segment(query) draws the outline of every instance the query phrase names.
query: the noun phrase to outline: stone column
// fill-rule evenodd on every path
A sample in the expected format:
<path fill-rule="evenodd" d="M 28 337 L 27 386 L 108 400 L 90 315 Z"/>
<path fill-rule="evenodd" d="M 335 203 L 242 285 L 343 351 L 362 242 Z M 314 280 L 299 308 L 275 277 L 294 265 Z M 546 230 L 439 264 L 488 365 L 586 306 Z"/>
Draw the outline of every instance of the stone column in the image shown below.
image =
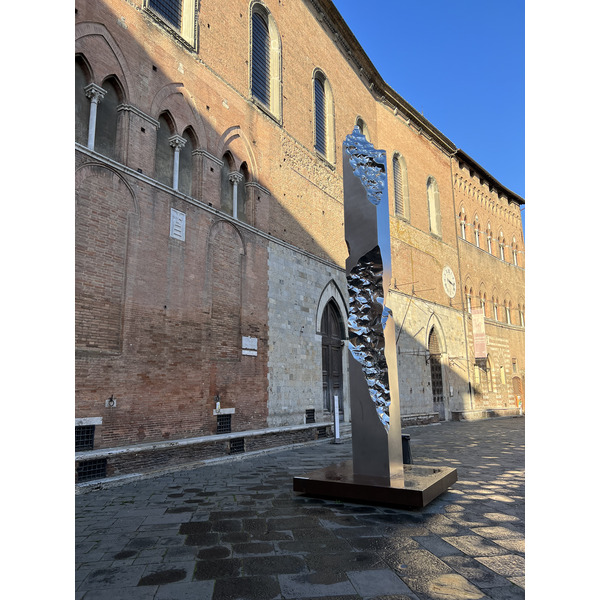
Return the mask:
<path fill-rule="evenodd" d="M 169 138 L 169 143 L 174 149 L 173 177 L 173 189 L 176 190 L 178 189 L 179 170 L 179 154 L 181 149 L 185 146 L 186 140 L 182 137 L 178 135 L 174 135 Z"/>
<path fill-rule="evenodd" d="M 228 177 L 233 186 L 233 215 L 234 219 L 238 219 L 238 185 L 242 183 L 244 179 L 244 177 L 242 173 L 238 171 L 230 172 Z"/>
<path fill-rule="evenodd" d="M 97 106 L 98 104 L 106 94 L 106 90 L 105 90 L 96 84 L 92 83 L 84 88 L 86 95 L 90 100 L 91 103 L 88 130 L 88 141 L 87 146 L 90 150 L 94 150 L 96 121 L 97 117 Z"/>

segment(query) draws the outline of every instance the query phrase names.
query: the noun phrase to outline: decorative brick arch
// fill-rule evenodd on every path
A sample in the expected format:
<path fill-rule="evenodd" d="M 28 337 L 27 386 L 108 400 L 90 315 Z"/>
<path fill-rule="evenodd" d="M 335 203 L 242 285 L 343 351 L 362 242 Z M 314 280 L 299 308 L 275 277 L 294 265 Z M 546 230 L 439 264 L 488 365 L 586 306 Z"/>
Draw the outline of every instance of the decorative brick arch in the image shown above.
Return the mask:
<path fill-rule="evenodd" d="M 187 91 L 184 87 L 182 83 L 171 83 L 161 88 L 154 97 L 151 104 L 150 115 L 157 120 L 159 115 L 166 111 L 171 114 L 173 121 L 174 132 L 180 136 L 189 127 L 193 128 L 197 143 L 199 148 L 206 148 L 208 143 L 205 124 Z"/>
<path fill-rule="evenodd" d="M 210 318 L 209 327 L 209 343 L 213 360 L 228 362 L 238 362 L 241 358 L 241 327 L 244 302 L 244 288 L 242 284 L 245 276 L 245 257 L 246 253 L 244 241 L 238 229 L 227 220 L 219 220 L 211 227 L 207 242 L 207 265 L 205 278 L 206 304 Z"/>
<path fill-rule="evenodd" d="M 115 40 L 104 25 L 97 23 L 78 23 L 75 29 L 76 53 L 84 56 L 92 71 L 94 78 L 94 83 L 98 83 L 111 75 L 117 76 L 122 84 L 124 96 L 131 101 L 136 101 L 131 99 L 128 86 L 133 79 L 124 54 Z M 94 56 L 99 54 L 98 42 L 106 48 L 114 60 L 101 62 L 95 60 Z M 102 66 L 106 62 L 109 66 Z"/>
<path fill-rule="evenodd" d="M 234 125 L 225 130 L 217 142 L 215 150 L 215 155 L 219 158 L 223 157 L 228 151 L 232 157 L 234 162 L 233 166 L 238 172 L 241 168 L 242 163 L 246 162 L 248 170 L 248 182 L 253 182 L 257 181 L 257 163 L 250 143 L 239 125 Z"/>
<path fill-rule="evenodd" d="M 131 243 L 139 228 L 139 209 L 134 192 L 122 176 L 114 170 L 98 163 L 88 163 L 76 170 L 76 248 L 75 252 L 76 270 L 76 346 L 79 351 L 118 353 L 122 351 L 128 280 L 135 280 L 135 274 L 129 272 L 131 264 L 135 265 L 136 243 Z M 104 257 L 100 262 L 98 256 Z"/>

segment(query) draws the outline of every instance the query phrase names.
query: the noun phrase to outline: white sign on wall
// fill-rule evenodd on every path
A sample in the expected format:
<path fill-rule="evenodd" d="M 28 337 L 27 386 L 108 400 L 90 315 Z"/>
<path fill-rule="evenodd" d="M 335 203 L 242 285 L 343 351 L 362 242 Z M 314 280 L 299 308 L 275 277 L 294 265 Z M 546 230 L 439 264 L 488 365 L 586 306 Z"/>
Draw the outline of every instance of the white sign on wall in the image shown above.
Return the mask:
<path fill-rule="evenodd" d="M 257 338 L 253 337 L 243 336 L 242 339 L 242 354 L 249 356 L 257 356 Z"/>
<path fill-rule="evenodd" d="M 171 208 L 170 235 L 170 237 L 181 240 L 181 241 L 185 241 L 185 223 L 186 215 L 182 212 L 175 209 Z"/>

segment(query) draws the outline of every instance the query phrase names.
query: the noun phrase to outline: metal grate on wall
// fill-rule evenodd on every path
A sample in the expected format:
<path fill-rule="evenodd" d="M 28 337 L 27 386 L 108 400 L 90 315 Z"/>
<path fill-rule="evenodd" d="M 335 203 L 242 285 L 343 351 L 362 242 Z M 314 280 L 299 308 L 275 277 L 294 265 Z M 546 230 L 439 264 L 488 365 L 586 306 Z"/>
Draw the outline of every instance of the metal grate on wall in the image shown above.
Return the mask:
<path fill-rule="evenodd" d="M 82 451 L 93 450 L 94 444 L 95 425 L 85 425 L 83 426 L 75 426 L 75 451 Z"/>
<path fill-rule="evenodd" d="M 306 409 L 306 423 L 315 423 L 315 409 Z"/>
<path fill-rule="evenodd" d="M 243 438 L 235 438 L 237 439 L 232 439 L 230 442 L 230 454 L 241 453 L 245 452 L 245 439 Z"/>
<path fill-rule="evenodd" d="M 218 414 L 217 417 L 217 434 L 230 433 L 232 432 L 231 425 L 231 414 Z"/>
<path fill-rule="evenodd" d="M 103 458 L 104 459 L 98 459 L 79 462 L 77 469 L 77 481 L 78 483 L 104 478 L 106 477 L 107 459 Z"/>
<path fill-rule="evenodd" d="M 327 437 L 327 427 L 325 426 L 321 427 L 318 427 L 317 430 L 317 437 L 318 439 Z"/>

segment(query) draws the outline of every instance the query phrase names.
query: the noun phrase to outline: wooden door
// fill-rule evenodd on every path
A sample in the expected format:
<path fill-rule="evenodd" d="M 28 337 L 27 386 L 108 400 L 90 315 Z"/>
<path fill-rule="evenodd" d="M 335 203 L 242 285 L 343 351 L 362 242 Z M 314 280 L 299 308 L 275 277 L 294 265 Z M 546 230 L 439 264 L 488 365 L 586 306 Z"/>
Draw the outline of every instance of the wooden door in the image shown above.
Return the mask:
<path fill-rule="evenodd" d="M 322 346 L 323 404 L 324 411 L 334 412 L 334 396 L 338 396 L 340 420 L 343 420 L 343 389 L 342 354 L 343 350 L 341 318 L 336 306 L 331 300 L 325 308 L 321 322 Z"/>

